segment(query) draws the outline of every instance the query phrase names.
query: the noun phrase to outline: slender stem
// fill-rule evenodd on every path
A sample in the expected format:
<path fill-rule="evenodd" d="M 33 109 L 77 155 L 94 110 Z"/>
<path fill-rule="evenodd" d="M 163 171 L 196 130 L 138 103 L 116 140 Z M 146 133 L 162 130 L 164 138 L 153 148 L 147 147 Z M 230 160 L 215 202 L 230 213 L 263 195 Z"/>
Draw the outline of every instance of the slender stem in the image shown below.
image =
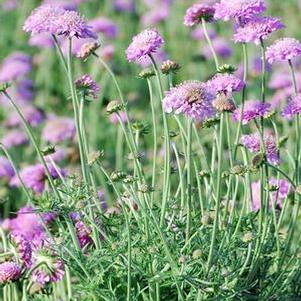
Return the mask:
<path fill-rule="evenodd" d="M 218 71 L 219 65 L 218 58 L 213 45 L 210 37 L 207 30 L 206 22 L 203 17 L 202 20 L 202 26 L 205 37 L 207 41 L 212 54 L 215 62 L 216 68 Z"/>

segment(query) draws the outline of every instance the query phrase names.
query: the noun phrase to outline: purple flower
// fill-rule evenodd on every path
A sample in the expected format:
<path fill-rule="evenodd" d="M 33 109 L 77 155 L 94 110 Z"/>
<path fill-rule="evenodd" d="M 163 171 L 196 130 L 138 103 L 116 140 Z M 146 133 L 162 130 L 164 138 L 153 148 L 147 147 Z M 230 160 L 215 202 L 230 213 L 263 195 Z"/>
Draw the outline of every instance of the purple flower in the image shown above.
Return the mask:
<path fill-rule="evenodd" d="M 221 0 L 220 3 L 215 4 L 215 13 L 214 18 L 217 19 L 221 19 L 225 21 L 229 21 L 231 18 L 240 19 L 250 18 L 265 11 L 266 7 L 266 6 L 263 0 Z"/>
<path fill-rule="evenodd" d="M 189 8 L 188 8 L 184 17 L 184 25 L 189 26 L 193 26 L 199 24 L 203 18 L 206 22 L 212 22 L 215 11 L 215 9 L 213 6 L 206 4 L 199 3 L 193 5 Z"/>
<path fill-rule="evenodd" d="M 9 180 L 13 177 L 15 173 L 13 168 L 9 161 L 6 157 L 2 156 L 0 156 L 0 178 L 4 178 Z"/>
<path fill-rule="evenodd" d="M 276 165 L 280 164 L 280 160 L 277 147 L 276 144 L 275 138 L 271 135 L 267 134 L 265 134 L 264 138 L 264 142 L 265 146 L 267 159 L 270 164 Z M 247 148 L 250 152 L 255 153 L 256 153 L 260 152 L 261 146 L 261 142 L 260 137 L 258 133 L 254 133 L 256 134 L 244 135 L 240 138 L 240 143 Z"/>
<path fill-rule="evenodd" d="M 75 227 L 79 243 L 81 248 L 84 248 L 88 246 L 89 245 L 93 244 L 93 240 L 91 236 L 92 232 L 92 231 L 91 227 L 86 226 L 83 221 L 80 220 L 76 221 L 75 226 Z"/>
<path fill-rule="evenodd" d="M 271 104 L 267 103 L 262 103 L 261 101 L 257 100 L 250 100 L 245 103 L 242 116 L 241 115 L 242 111 L 241 113 L 242 108 L 240 107 L 236 109 L 233 113 L 232 117 L 234 121 L 238 121 L 242 119 L 242 124 L 246 124 L 255 119 L 261 117 L 266 117 L 267 115 L 270 111 Z"/>
<path fill-rule="evenodd" d="M 6 133 L 1 140 L 1 142 L 5 147 L 9 149 L 10 148 L 19 146 L 27 144 L 29 140 L 28 139 L 27 135 L 21 130 L 16 129 L 6 132 Z"/>
<path fill-rule="evenodd" d="M 292 190 L 290 183 L 287 180 L 281 179 L 278 180 L 272 177 L 269 181 L 269 185 L 272 186 L 277 186 L 278 189 L 276 191 L 270 192 L 270 201 L 269 206 L 271 209 L 274 204 L 276 204 L 280 209 L 282 206 L 282 204 Z M 258 211 L 261 207 L 261 194 L 260 196 L 261 184 L 259 180 L 258 182 L 256 182 L 252 183 L 252 194 L 253 198 L 252 209 L 254 211 Z"/>
<path fill-rule="evenodd" d="M 11 81 L 16 80 L 22 77 L 30 72 L 32 68 L 32 64 L 31 57 L 26 54 L 22 52 L 15 52 L 10 55 L 4 60 L 0 70 L 0 81 Z"/>
<path fill-rule="evenodd" d="M 44 113 L 40 110 L 32 106 L 27 105 L 27 106 L 22 107 L 21 110 L 27 122 L 33 127 L 35 127 L 42 123 L 44 119 Z M 22 121 L 18 113 L 14 111 L 10 115 L 6 121 L 6 125 L 10 127 L 22 126 Z"/>
<path fill-rule="evenodd" d="M 153 26 L 158 24 L 163 21 L 167 19 L 170 13 L 170 5 L 166 4 L 162 4 L 154 7 L 149 11 L 142 16 L 142 23 L 145 27 L 149 26 Z"/>
<path fill-rule="evenodd" d="M 245 85 L 244 81 L 231 74 L 217 74 L 210 80 L 207 83 L 208 88 L 214 92 L 216 94 L 221 93 L 228 94 L 226 93 L 238 92 L 242 90 Z"/>
<path fill-rule="evenodd" d="M 260 45 L 261 41 L 267 38 L 269 34 L 270 34 L 280 29 L 284 28 L 284 26 L 279 19 L 271 17 L 265 17 L 259 16 L 261 17 L 255 17 L 250 20 L 245 24 L 243 26 L 237 27 L 234 36 L 234 41 L 236 42 L 247 43 L 252 42 L 256 44 L 256 45 Z"/>
<path fill-rule="evenodd" d="M 115 113 L 114 113 L 110 115 L 109 120 L 110 122 L 114 124 L 118 124 L 119 122 L 118 115 Z M 127 122 L 126 113 L 124 111 L 120 111 L 122 112 L 119 112 L 120 118 L 123 123 L 126 123 Z"/>
<path fill-rule="evenodd" d="M 100 90 L 100 88 L 96 82 L 87 74 L 85 74 L 80 78 L 75 81 L 75 84 L 76 88 L 86 96 L 90 96 L 95 99 L 97 99 L 97 95 Z"/>
<path fill-rule="evenodd" d="M 164 50 L 160 49 L 153 55 L 153 56 L 155 60 L 157 63 L 161 63 L 168 58 Z M 142 57 L 135 62 L 140 65 L 142 68 L 146 68 L 150 66 L 151 66 L 152 63 L 150 58 L 148 57 L 150 56 L 144 56 Z"/>
<path fill-rule="evenodd" d="M 166 94 L 163 100 L 163 105 L 165 112 L 169 113 L 173 112 L 176 114 L 183 114 L 188 117 L 195 119 L 198 121 L 202 121 L 215 115 L 215 111 L 212 105 L 212 102 L 215 96 L 209 92 L 207 88 L 206 84 L 198 81 L 186 81 L 179 85 L 170 89 Z"/>
<path fill-rule="evenodd" d="M 262 74 L 262 59 L 259 57 L 254 57 L 252 61 L 252 69 L 250 71 L 251 75 L 254 77 L 258 76 Z M 270 72 L 271 70 L 271 66 L 267 61 L 266 63 L 266 72 Z"/>
<path fill-rule="evenodd" d="M 20 176 L 24 183 L 26 187 L 31 189 L 35 192 L 37 193 L 41 193 L 44 191 L 47 178 L 45 170 L 43 165 L 41 164 L 37 164 L 23 168 L 20 172 Z M 52 165 L 48 164 L 48 168 L 53 179 L 59 178 L 59 176 L 56 170 Z M 19 180 L 16 176 L 11 180 L 10 185 L 20 187 L 21 185 L 20 181 Z"/>
<path fill-rule="evenodd" d="M 21 276 L 22 270 L 20 266 L 17 263 L 13 262 L 4 262 L 0 264 L 0 283 L 2 284 L 6 284 L 6 283 L 18 280 Z"/>
<path fill-rule="evenodd" d="M 289 73 L 281 72 L 277 72 L 273 74 L 268 85 L 269 88 L 272 89 L 276 90 L 280 89 L 289 88 L 292 86 L 292 77 Z M 300 78 L 301 80 L 301 75 Z"/>
<path fill-rule="evenodd" d="M 55 144 L 62 141 L 68 140 L 72 140 L 74 139 L 76 134 L 76 130 L 75 125 L 73 119 L 66 117 L 61 117 L 51 116 L 47 121 L 45 126 L 42 132 L 42 138 L 46 141 Z"/>
<path fill-rule="evenodd" d="M 6 11 L 10 11 L 16 9 L 18 5 L 18 1 L 16 0 L 4 0 L 3 4 L 2 5 L 3 10 Z"/>
<path fill-rule="evenodd" d="M 42 49 L 47 48 L 54 48 L 54 42 L 52 37 L 47 33 L 41 33 L 39 34 L 38 34 L 31 36 L 28 43 L 29 43 L 29 45 L 37 47 Z"/>
<path fill-rule="evenodd" d="M 45 156 L 45 160 L 48 162 L 51 162 L 52 159 L 54 162 L 59 162 L 65 159 L 67 154 L 66 155 L 66 150 L 64 148 L 57 146 L 55 148 L 55 152 L 52 154 Z"/>
<path fill-rule="evenodd" d="M 30 242 L 21 234 L 13 234 L 12 236 L 12 240 L 16 247 L 19 260 L 26 268 L 30 268 L 32 264 L 32 248 Z"/>
<path fill-rule="evenodd" d="M 128 61 L 133 62 L 131 61 L 136 61 L 155 52 L 163 45 L 164 41 L 163 39 L 155 29 L 146 29 L 137 35 L 133 37 L 132 42 L 127 49 L 126 52 L 127 57 Z"/>
<path fill-rule="evenodd" d="M 283 110 L 281 115 L 289 119 L 293 118 L 294 115 L 299 114 L 301 113 L 301 94 L 297 94 L 297 95 L 291 98 L 287 105 Z"/>
<path fill-rule="evenodd" d="M 113 5 L 115 10 L 120 11 L 129 12 L 133 12 L 135 9 L 135 4 L 134 0 L 112 0 L 114 1 Z"/>
<path fill-rule="evenodd" d="M 52 5 L 58 7 L 60 7 L 65 10 L 71 10 L 75 11 L 77 8 L 77 3 L 76 5 L 75 1 L 65 0 L 45 0 L 41 3 L 44 5 Z"/>
<path fill-rule="evenodd" d="M 267 48 L 266 53 L 266 57 L 269 63 L 272 64 L 275 62 L 279 61 L 283 61 L 290 60 L 296 57 L 300 57 L 301 55 L 301 43 L 297 40 L 293 38 L 281 38 L 283 39 L 278 39 L 275 43 Z"/>
<path fill-rule="evenodd" d="M 220 57 L 225 59 L 230 57 L 232 54 L 232 50 L 231 46 L 228 41 L 223 38 L 217 38 L 212 41 L 212 43 L 214 48 L 216 52 Z M 207 44 L 203 49 L 202 52 L 206 59 L 211 59 L 213 58 L 211 49 L 210 48 Z"/>
<path fill-rule="evenodd" d="M 36 8 L 26 20 L 23 26 L 23 30 L 32 34 L 30 35 L 34 35 L 42 33 L 57 34 L 57 30 L 58 26 L 57 23 L 60 18 L 64 13 L 66 11 L 62 7 L 49 5 L 45 4 L 47 5 L 42 5 Z"/>
<path fill-rule="evenodd" d="M 98 17 L 88 22 L 88 25 L 92 27 L 93 31 L 97 33 L 101 33 L 107 37 L 108 38 L 116 38 L 118 34 L 118 29 L 114 22 L 107 18 L 103 17 Z"/>
<path fill-rule="evenodd" d="M 191 37 L 195 40 L 201 40 L 205 39 L 205 36 L 204 32 L 202 28 L 196 27 L 191 33 Z M 217 35 L 215 30 L 213 28 L 209 28 L 208 30 L 208 34 L 211 39 L 215 39 Z"/>

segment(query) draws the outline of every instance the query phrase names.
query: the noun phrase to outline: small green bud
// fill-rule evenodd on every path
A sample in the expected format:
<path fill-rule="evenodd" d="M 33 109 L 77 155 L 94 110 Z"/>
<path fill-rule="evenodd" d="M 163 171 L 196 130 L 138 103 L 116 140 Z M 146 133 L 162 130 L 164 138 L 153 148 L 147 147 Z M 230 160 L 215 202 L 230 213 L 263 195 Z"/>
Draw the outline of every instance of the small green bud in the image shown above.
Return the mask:
<path fill-rule="evenodd" d="M 166 60 L 168 61 L 164 61 L 161 66 L 161 70 L 163 74 L 175 73 L 181 69 L 179 68 L 181 68 L 179 64 L 174 61 L 170 60 Z"/>
<path fill-rule="evenodd" d="M 116 113 L 122 110 L 123 110 L 124 107 L 122 103 L 119 102 L 121 101 L 116 100 L 109 102 L 109 103 L 106 108 L 107 114 L 112 115 L 110 114 Z"/>
<path fill-rule="evenodd" d="M 227 73 L 228 74 L 232 74 L 238 69 L 235 66 L 227 64 L 225 64 L 223 65 L 218 67 L 217 72 L 223 74 Z"/>
<path fill-rule="evenodd" d="M 55 153 L 55 146 L 50 145 L 46 147 L 42 150 L 41 151 L 43 155 L 43 156 L 47 156 Z"/>
<path fill-rule="evenodd" d="M 147 79 L 153 76 L 155 76 L 155 72 L 151 69 L 149 68 L 147 68 L 143 70 L 139 73 L 138 77 L 142 78 L 143 79 Z"/>

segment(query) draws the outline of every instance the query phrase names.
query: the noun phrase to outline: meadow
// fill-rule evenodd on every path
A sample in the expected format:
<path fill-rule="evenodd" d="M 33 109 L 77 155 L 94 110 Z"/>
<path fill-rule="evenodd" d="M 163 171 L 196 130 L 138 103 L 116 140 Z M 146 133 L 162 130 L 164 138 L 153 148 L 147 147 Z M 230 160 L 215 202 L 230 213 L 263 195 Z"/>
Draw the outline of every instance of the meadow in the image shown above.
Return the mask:
<path fill-rule="evenodd" d="M 301 120 L 301 35 L 299 31 L 301 2 L 295 0 L 48 0 L 0 0 L 0 301 L 146 301 L 257 300 L 262 301 L 301 300 Z"/>

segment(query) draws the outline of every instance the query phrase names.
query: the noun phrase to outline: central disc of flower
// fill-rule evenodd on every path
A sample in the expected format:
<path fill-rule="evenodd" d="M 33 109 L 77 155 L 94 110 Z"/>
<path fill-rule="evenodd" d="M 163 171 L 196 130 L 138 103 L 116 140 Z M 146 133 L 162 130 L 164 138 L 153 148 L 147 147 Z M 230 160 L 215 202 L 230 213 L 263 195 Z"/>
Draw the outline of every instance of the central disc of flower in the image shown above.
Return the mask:
<path fill-rule="evenodd" d="M 197 88 L 195 88 L 187 92 L 186 99 L 189 104 L 199 103 L 203 101 L 204 97 L 204 94 L 202 90 Z"/>

